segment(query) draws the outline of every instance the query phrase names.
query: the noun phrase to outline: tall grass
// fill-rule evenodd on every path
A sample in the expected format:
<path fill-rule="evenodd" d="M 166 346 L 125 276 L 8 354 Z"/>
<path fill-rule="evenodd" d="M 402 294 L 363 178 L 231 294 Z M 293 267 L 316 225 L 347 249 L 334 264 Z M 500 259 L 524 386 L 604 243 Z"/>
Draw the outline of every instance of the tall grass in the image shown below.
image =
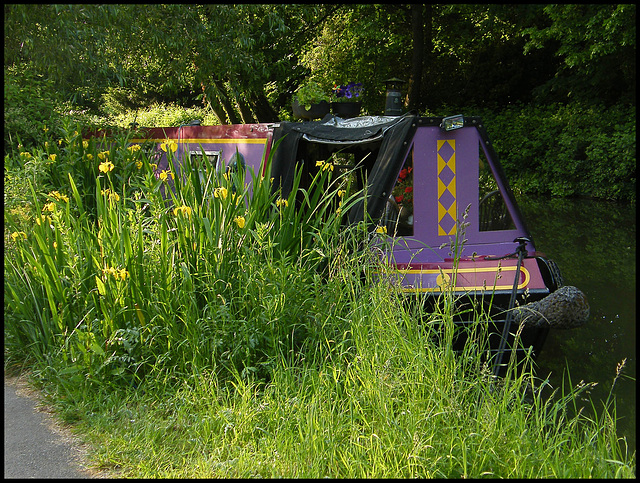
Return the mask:
<path fill-rule="evenodd" d="M 279 352 L 281 344 L 291 346 L 304 339 L 306 307 L 311 299 L 301 297 L 298 287 L 315 283 L 316 267 L 329 261 L 331 247 L 324 241 L 339 236 L 342 218 L 338 209 L 347 211 L 356 198 L 344 199 L 348 177 L 332 175 L 331 169 L 320 169 L 307 189 L 299 189 L 300 171 L 289 199 L 280 199 L 272 188 L 269 172 L 251 175 L 251 184 L 246 186 L 244 171 L 217 173 L 213 166 L 204 165 L 208 178 L 202 180 L 187 160 L 181 173 L 157 172 L 143 149 L 128 147 L 128 134 L 109 144 L 83 141 L 76 132 L 67 142 L 67 150 L 48 155 L 68 178 L 49 177 L 53 190 L 43 196 L 30 184 L 33 228 L 26 233 L 11 212 L 4 216 L 12 236 L 6 264 L 5 291 L 10 302 L 8 343 L 18 351 L 26 347 L 40 362 L 61 361 L 99 381 L 138 383 L 148 372 L 170 369 L 182 375 L 191 372 L 190 367 L 220 367 L 256 371 Z M 171 197 L 163 199 L 162 190 Z"/>
<path fill-rule="evenodd" d="M 609 401 L 595 419 L 586 417 L 577 406 L 583 386 L 562 388 L 549 399 L 541 395 L 548 382 L 536 380 L 530 367 L 495 383 L 472 342 L 459 357 L 450 349 L 455 305 L 448 298 L 430 314 L 419 304 L 407 305 L 392 284 L 379 283 L 380 264 L 368 246 L 371 234 L 357 226 L 345 227 L 341 217 L 358 198 L 358 193 L 349 196 L 348 175 L 334 174 L 329 165 L 321 166 L 308 189 L 299 188 L 300 172 L 287 200 L 272 189 L 269 173 L 252 173 L 250 186 L 241 172 L 222 173 L 207 165 L 203 179 L 187 162 L 180 173 L 157 173 L 145 150 L 129 149 L 126 133 L 109 144 L 85 143 L 70 129 L 69 138 L 49 153 L 46 149 L 29 153 L 44 164 L 55 153 L 53 164 L 66 176 L 48 177 L 46 186 L 28 177 L 28 200 L 5 211 L 5 364 L 26 363 L 39 380 L 64 418 L 75 423 L 94 444 L 93 460 L 100 469 L 121 468 L 126 477 L 635 477 L 635 457 L 622 450 L 615 431 L 615 400 Z M 445 326 L 445 343 L 436 344 L 433 335 L 436 326 Z M 16 184 L 23 178 L 12 172 L 7 179 Z"/>

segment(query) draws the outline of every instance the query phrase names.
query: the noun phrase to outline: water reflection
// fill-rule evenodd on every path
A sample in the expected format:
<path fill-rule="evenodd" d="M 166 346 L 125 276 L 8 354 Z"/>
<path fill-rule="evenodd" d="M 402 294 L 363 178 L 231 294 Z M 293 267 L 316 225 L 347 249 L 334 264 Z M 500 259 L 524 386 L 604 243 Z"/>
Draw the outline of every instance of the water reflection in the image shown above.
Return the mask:
<path fill-rule="evenodd" d="M 587 295 L 591 309 L 591 316 L 587 325 L 578 329 L 551 331 L 539 360 L 538 374 L 543 377 L 552 372 L 551 383 L 560 388 L 564 369 L 568 367 L 573 385 L 581 381 L 599 383 L 591 392 L 593 402 L 605 400 L 611 389 L 618 364 L 626 358 L 626 365 L 615 386 L 620 435 L 626 437 L 631 450 L 635 452 L 636 360 L 636 207 L 590 200 L 568 200 L 521 198 L 519 204 L 537 248 L 559 264 L 566 285 L 575 285 Z"/>

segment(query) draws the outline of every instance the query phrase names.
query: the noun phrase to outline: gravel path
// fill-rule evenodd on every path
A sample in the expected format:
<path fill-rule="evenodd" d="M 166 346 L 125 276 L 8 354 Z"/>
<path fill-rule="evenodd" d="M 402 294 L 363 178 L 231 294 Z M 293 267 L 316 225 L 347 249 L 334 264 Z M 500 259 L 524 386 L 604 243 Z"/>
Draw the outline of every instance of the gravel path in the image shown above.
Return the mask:
<path fill-rule="evenodd" d="M 5 376 L 4 395 L 4 478 L 91 478 L 97 476 L 82 466 L 84 454 L 80 445 L 68 430 L 64 429 L 47 411 L 46 407 L 39 403 L 38 394 L 19 378 L 9 378 Z"/>

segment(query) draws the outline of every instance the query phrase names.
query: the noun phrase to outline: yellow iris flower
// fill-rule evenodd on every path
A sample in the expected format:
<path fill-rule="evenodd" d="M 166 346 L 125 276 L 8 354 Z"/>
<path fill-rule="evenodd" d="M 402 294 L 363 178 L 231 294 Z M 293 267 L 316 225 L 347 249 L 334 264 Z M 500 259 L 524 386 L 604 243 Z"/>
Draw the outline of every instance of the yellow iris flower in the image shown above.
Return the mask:
<path fill-rule="evenodd" d="M 115 166 L 109 161 L 105 161 L 99 165 L 99 171 L 106 173 L 107 173 L 113 170 Z"/>
<path fill-rule="evenodd" d="M 238 216 L 234 218 L 234 221 L 240 229 L 244 228 L 246 222 L 245 218 L 241 216 Z"/>
<path fill-rule="evenodd" d="M 163 151 L 167 153 L 169 149 L 172 152 L 176 152 L 177 150 L 178 145 L 177 144 L 174 140 L 166 139 L 160 146 Z"/>
<path fill-rule="evenodd" d="M 220 188 L 215 188 L 214 193 L 214 197 L 217 198 L 222 199 L 226 199 L 228 192 L 227 188 L 223 187 L 218 187 Z"/>

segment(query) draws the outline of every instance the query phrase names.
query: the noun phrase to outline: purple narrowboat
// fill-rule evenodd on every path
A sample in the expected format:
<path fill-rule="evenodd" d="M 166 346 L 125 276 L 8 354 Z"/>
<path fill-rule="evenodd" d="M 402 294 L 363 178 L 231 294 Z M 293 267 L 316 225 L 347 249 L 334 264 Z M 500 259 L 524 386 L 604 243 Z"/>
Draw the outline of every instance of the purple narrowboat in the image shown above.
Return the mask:
<path fill-rule="evenodd" d="M 148 129 L 144 138 L 159 143 L 171 138 L 177 145 L 174 160 L 205 155 L 218 169 L 240 162 L 258 172 L 265 169 L 265 159 L 272 154 L 271 176 L 284 197 L 291 192 L 296 166 L 302 166 L 302 188 L 319 169 L 316 162 L 331 160 L 336 168 L 352 171 L 358 189 L 362 189 L 366 196 L 347 213 L 349 223 L 368 222 L 371 232 L 376 231 L 386 265 L 400 282 L 407 297 L 433 303 L 443 291 L 452 291 L 460 304 L 479 305 L 489 314 L 489 350 L 495 374 L 499 374 L 513 351 L 521 357 L 530 350 L 538 356 L 550 329 L 579 327 L 588 321 L 589 309 L 585 295 L 573 286 L 564 286 L 557 265 L 538 251 L 522 217 L 481 119 L 475 116 L 425 117 L 409 114 L 398 116 L 365 116 L 346 119 L 329 114 L 319 121 L 217 126 L 187 125 L 178 128 Z M 167 158 L 159 151 L 158 171 L 167 169 Z M 464 345 L 466 330 L 453 344 L 458 350 Z M 461 327 L 474 321 L 457 320 Z M 177 175 L 181 167 L 177 165 L 173 167 Z"/>

